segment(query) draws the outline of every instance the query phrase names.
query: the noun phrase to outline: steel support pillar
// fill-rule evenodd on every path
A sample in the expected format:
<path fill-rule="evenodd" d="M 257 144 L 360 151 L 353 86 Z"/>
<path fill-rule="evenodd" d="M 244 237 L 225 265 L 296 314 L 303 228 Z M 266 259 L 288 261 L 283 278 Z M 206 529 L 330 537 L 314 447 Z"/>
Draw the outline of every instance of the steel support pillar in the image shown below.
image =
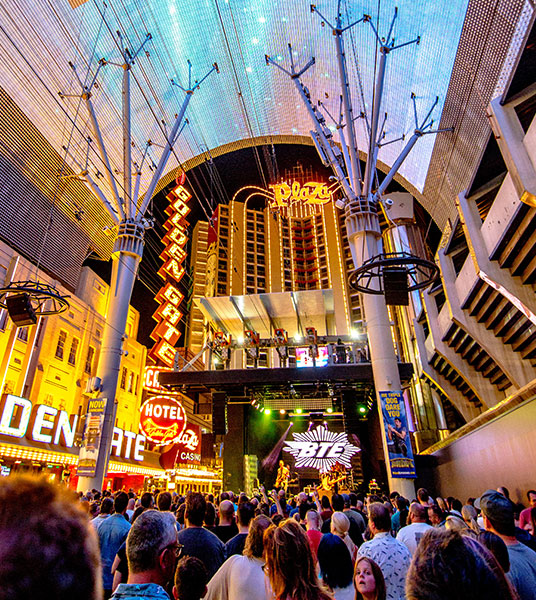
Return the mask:
<path fill-rule="evenodd" d="M 401 390 L 401 385 L 398 368 L 398 361 L 394 348 L 388 311 L 383 295 L 363 294 L 362 300 L 372 368 L 376 394 L 382 442 L 390 491 L 396 491 L 406 498 L 411 499 L 415 497 L 415 488 L 413 479 L 393 478 L 391 474 L 385 427 L 379 392 Z M 354 265 L 361 265 L 366 260 L 383 252 L 380 225 L 372 202 L 363 200 L 347 204 L 345 221 Z"/>
<path fill-rule="evenodd" d="M 105 411 L 96 469 L 94 477 L 79 477 L 77 489 L 84 492 L 93 488 L 101 490 L 107 472 L 117 406 L 116 395 L 126 326 L 131 296 L 143 250 L 144 227 L 133 221 L 124 221 L 120 225 L 112 259 L 112 275 L 109 293 L 102 344 L 97 371 L 102 380 L 102 386 L 97 398 L 107 400 Z"/>

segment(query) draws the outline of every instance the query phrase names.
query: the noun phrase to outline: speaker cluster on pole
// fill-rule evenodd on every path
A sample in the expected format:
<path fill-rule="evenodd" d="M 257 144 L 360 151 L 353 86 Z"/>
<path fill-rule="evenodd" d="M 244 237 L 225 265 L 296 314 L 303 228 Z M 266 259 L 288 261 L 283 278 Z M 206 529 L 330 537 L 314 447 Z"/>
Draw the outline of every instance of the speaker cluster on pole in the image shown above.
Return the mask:
<path fill-rule="evenodd" d="M 228 433 L 227 410 L 227 396 L 226 392 L 212 392 L 212 424 L 213 434 L 218 435 L 225 435 Z"/>
<path fill-rule="evenodd" d="M 385 267 L 383 270 L 383 283 L 385 302 L 388 305 L 396 305 L 409 306 L 409 296 L 408 273 L 407 269 L 403 267 Z"/>
<path fill-rule="evenodd" d="M 5 301 L 6 303 L 8 313 L 16 327 L 21 327 L 37 324 L 37 316 L 35 310 L 32 305 L 30 296 L 26 293 L 19 293 L 7 296 Z"/>

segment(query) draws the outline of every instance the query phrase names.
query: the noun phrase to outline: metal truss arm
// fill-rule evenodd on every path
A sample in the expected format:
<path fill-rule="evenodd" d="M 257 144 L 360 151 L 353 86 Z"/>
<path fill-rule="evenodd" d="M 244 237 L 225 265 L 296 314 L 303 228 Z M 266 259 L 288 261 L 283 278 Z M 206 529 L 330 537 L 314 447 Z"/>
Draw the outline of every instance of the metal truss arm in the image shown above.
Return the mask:
<path fill-rule="evenodd" d="M 63 149 L 70 158 L 80 169 L 80 176 L 82 179 L 88 186 L 93 193 L 102 203 L 108 212 L 115 224 L 119 223 L 116 209 L 111 204 L 88 172 L 87 167 L 83 168 L 82 166 L 65 145 Z"/>
<path fill-rule="evenodd" d="M 136 215 L 137 218 L 142 218 L 146 210 L 152 197 L 157 184 L 161 177 L 170 155 L 185 113 L 194 92 L 209 75 L 215 71 L 219 73 L 218 63 L 214 63 L 212 67 L 206 75 L 198 82 L 194 82 L 194 86 L 187 90 L 185 90 L 186 96 L 181 107 L 174 124 L 168 137 L 159 161 L 148 188 L 145 194 L 143 202 Z M 182 88 L 172 80 L 172 84 Z"/>
<path fill-rule="evenodd" d="M 81 96 L 85 103 L 89 114 L 92 130 L 98 146 L 100 155 L 105 167 L 105 173 L 120 217 L 124 219 L 125 215 L 121 200 L 108 156 L 98 122 L 93 104 L 91 100 L 91 90 L 96 80 L 97 74 L 101 67 L 107 62 L 101 59 L 97 72 L 92 80 L 91 87 L 84 86 L 78 75 L 75 65 L 69 61 L 69 65 L 75 74 L 82 88 L 82 94 Z"/>

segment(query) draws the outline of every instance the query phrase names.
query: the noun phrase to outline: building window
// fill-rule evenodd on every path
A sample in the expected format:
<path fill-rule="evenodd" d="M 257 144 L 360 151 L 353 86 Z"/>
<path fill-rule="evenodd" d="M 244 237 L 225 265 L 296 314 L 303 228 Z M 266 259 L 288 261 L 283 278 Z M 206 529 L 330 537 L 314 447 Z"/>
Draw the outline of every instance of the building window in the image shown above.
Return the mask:
<path fill-rule="evenodd" d="M 128 385 L 127 390 L 129 393 L 133 393 L 133 386 L 134 374 L 132 371 L 129 373 L 128 380 Z"/>
<path fill-rule="evenodd" d="M 22 340 L 20 341 L 27 342 L 28 340 L 28 329 L 30 329 L 26 326 L 24 327 L 20 327 L 18 330 L 17 335 L 17 339 Z"/>
<path fill-rule="evenodd" d="M 123 366 L 122 370 L 120 386 L 121 389 L 125 390 L 126 386 L 127 372 L 127 368 Z"/>
<path fill-rule="evenodd" d="M 67 338 L 67 334 L 66 332 L 62 330 L 59 335 L 58 341 L 55 353 L 55 357 L 63 361 L 65 343 Z"/>
<path fill-rule="evenodd" d="M 85 367 L 84 369 L 85 373 L 91 375 L 92 371 L 92 366 L 95 350 L 91 345 L 88 349 L 88 352 L 86 358 Z"/>
<path fill-rule="evenodd" d="M 68 361 L 69 364 L 74 366 L 76 364 L 76 360 L 79 343 L 79 339 L 75 338 L 73 338 L 69 354 Z"/>
<path fill-rule="evenodd" d="M 1 310 L 0 313 L 0 331 L 5 331 L 6 327 L 7 319 L 8 315 L 7 310 Z"/>

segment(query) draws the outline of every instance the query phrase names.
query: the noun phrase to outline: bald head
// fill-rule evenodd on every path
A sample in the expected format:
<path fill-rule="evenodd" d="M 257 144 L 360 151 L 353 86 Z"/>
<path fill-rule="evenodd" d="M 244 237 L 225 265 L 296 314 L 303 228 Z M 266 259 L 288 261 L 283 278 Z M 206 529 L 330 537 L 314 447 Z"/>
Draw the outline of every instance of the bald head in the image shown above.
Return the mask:
<path fill-rule="evenodd" d="M 231 524 L 234 514 L 234 506 L 232 502 L 228 500 L 225 500 L 220 503 L 219 507 L 220 521 L 220 525 Z"/>
<path fill-rule="evenodd" d="M 427 508 L 421 504 L 417 503 L 410 504 L 409 512 L 411 516 L 411 520 L 413 523 L 426 522 L 427 514 Z"/>

